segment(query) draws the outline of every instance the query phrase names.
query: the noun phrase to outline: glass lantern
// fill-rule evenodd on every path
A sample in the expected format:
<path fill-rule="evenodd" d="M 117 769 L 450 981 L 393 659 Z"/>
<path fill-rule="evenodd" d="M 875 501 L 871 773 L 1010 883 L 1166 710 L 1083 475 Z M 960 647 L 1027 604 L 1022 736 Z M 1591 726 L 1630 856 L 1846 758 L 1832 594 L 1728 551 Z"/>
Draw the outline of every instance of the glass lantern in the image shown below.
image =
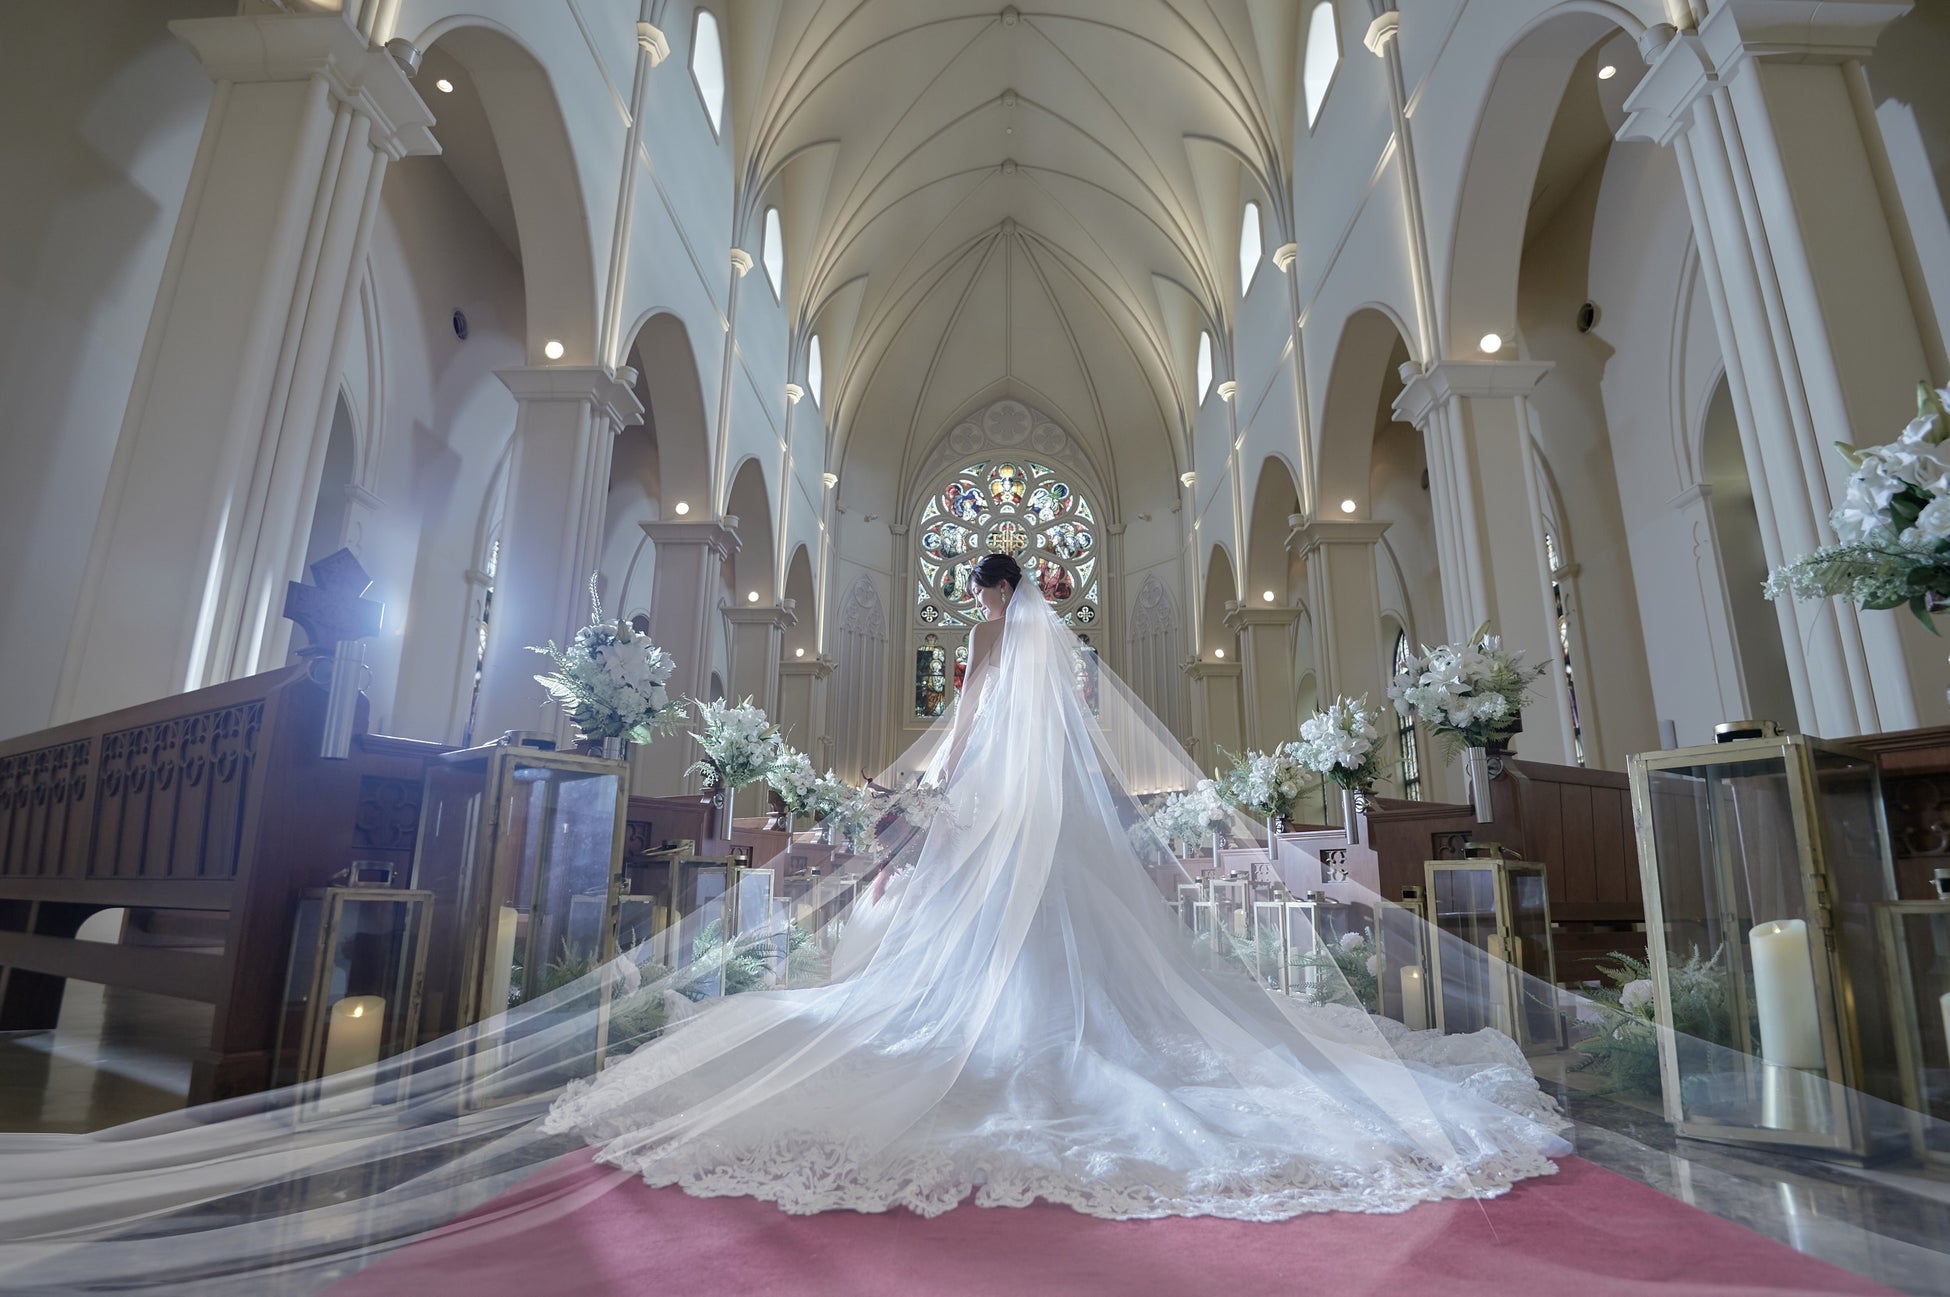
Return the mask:
<path fill-rule="evenodd" d="M 1319 951 L 1319 936 L 1316 924 L 1316 901 L 1293 897 L 1281 891 L 1270 900 L 1257 900 L 1253 904 L 1255 971 L 1260 983 L 1269 989 L 1288 995 L 1306 994 L 1311 991 L 1316 970 L 1307 961 Z"/>
<path fill-rule="evenodd" d="M 1903 1101 L 1909 1116 L 1911 1152 L 1919 1161 L 1950 1166 L 1950 893 L 1935 900 L 1889 902 L 1878 906 L 1879 936 L 1894 1027 L 1893 1034 Z M 1943 889 L 1950 881 L 1940 869 L 1938 886 Z"/>
<path fill-rule="evenodd" d="M 1894 899 L 1894 879 L 1876 759 L 1846 746 L 1782 732 L 1769 722 L 1720 725 L 1714 745 L 1632 756 L 1630 774 L 1653 973 L 1666 1115 L 1683 1136 L 1766 1147 L 1785 1145 L 1865 1159 L 1904 1137 L 1892 1107 L 1862 1099 L 1885 1088 L 1894 1068 L 1891 1023 L 1874 956 L 1874 907 Z"/>
<path fill-rule="evenodd" d="M 1207 880 L 1205 884 L 1206 898 L 1212 905 L 1212 930 L 1215 934 L 1230 934 L 1233 938 L 1242 940 L 1249 936 L 1253 914 L 1251 907 L 1252 886 L 1245 871 L 1233 871 L 1225 877 Z"/>
<path fill-rule="evenodd" d="M 1556 997 L 1554 958 L 1545 865 L 1515 858 L 1495 843 L 1471 844 L 1462 860 L 1425 862 L 1425 887 L 1421 900 L 1435 934 L 1427 963 L 1436 1029 L 1452 1034 L 1494 1028 L 1511 1037 L 1527 1053 L 1552 1052 L 1565 1047 L 1565 1028 Z"/>
<path fill-rule="evenodd" d="M 702 995 L 723 994 L 727 988 L 724 971 L 731 954 L 763 948 L 774 976 L 783 975 L 785 925 L 777 922 L 773 902 L 774 874 L 768 868 L 747 866 L 736 858 L 693 857 L 672 861 L 672 914 L 681 935 L 671 963 L 678 968 L 697 965 L 700 977 L 692 988 Z"/>
<path fill-rule="evenodd" d="M 427 986 L 427 1022 L 433 1034 L 443 1035 L 532 1002 L 606 964 L 617 954 L 617 919 L 623 887 L 623 849 L 627 791 L 627 763 L 555 750 L 546 737 L 512 732 L 492 744 L 446 754 L 428 763 L 414 866 L 414 885 L 441 897 L 429 944 L 432 967 L 449 972 Z M 606 985 L 597 991 L 596 1013 L 583 1004 L 562 1010 L 586 1020 L 586 1027 L 568 1036 L 544 1014 L 521 1017 L 534 1030 L 553 1027 L 560 1043 L 550 1043 L 551 1064 L 523 1066 L 525 1093 L 592 1071 L 600 1065 L 609 992 Z"/>
<path fill-rule="evenodd" d="M 432 893 L 392 888 L 392 866 L 355 865 L 339 884 L 304 892 L 298 903 L 281 1008 L 272 1084 L 279 1087 L 308 1083 L 366 1067 L 417 1045 L 421 990 L 426 964 Z M 313 1087 L 300 1109 L 308 1115 L 367 1107 L 385 1098 L 378 1078 L 363 1083 Z"/>
<path fill-rule="evenodd" d="M 1428 951 L 1420 888 L 1404 887 L 1400 902 L 1378 901 L 1374 914 L 1374 935 L 1380 960 L 1377 988 L 1381 1012 L 1413 1030 L 1428 1030 L 1433 1023 L 1429 1004 Z"/>

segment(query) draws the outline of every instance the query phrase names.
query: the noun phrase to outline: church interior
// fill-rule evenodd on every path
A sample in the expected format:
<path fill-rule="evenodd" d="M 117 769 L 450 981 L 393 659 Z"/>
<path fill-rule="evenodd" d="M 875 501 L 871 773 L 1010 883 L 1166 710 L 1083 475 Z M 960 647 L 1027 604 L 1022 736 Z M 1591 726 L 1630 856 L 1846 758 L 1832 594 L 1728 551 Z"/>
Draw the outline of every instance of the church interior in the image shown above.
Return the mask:
<path fill-rule="evenodd" d="M 608 958 L 705 904 L 773 913 L 864 860 L 777 780 L 719 781 L 688 720 L 634 741 L 589 732 L 537 676 L 592 621 L 663 649 L 669 700 L 748 702 L 834 786 L 868 787 L 954 712 L 978 612 L 972 562 L 1006 553 L 1078 636 L 1080 688 L 1113 674 L 1214 781 L 1244 755 L 1283 752 L 1338 698 L 1377 707 L 1377 778 L 1351 790 L 1318 773 L 1257 834 L 1186 841 L 1160 896 L 1199 941 L 1364 902 L 1374 932 L 1403 907 L 1521 986 L 1496 1022 L 1445 1006 L 1439 961 L 1390 953 L 1371 1008 L 1412 1028 L 1504 1029 L 1576 1124 L 1577 1168 L 1472 1215 L 1357 1217 L 1281 1241 L 1236 1222 L 1105 1222 L 967 1208 L 908 1230 L 866 1217 L 834 1225 L 835 1277 L 763 1278 L 770 1207 L 657 1200 L 697 1242 L 660 1291 L 901 1292 L 901 1247 L 967 1262 L 938 1292 L 1379 1292 L 1439 1280 L 1459 1291 L 1950 1293 L 1950 651 L 1928 619 L 1941 600 L 1770 597 L 1769 573 L 1836 542 L 1857 462 L 1832 448 L 1895 444 L 1950 369 L 1950 5 L 1938 0 L 241 0 L 80 0 L 0 10 L 0 130 L 11 165 L 0 208 L 0 536 L 0 1063 L 0 1133 L 72 1136 L 301 1085 L 460 1033 L 518 997 L 557 943 Z M 1769 957 L 1782 923 L 1818 936 L 1806 1063 L 1751 1062 L 1751 1100 L 1705 1100 L 1676 1003 L 1689 976 L 1769 1022 Z M 482 817 L 525 767 L 600 825 L 499 906 L 441 824 Z M 1536 670 L 1514 735 L 1466 743 L 1390 701 L 1440 647 L 1488 633 Z M 367 1046 L 329 1000 L 331 923 L 382 909 L 399 987 Z M 442 1291 L 439 1254 L 346 1291 Z M 543 1291 L 622 1292 L 547 1250 Z M 993 1269 L 1012 1248 L 1072 1258 L 1054 1278 Z M 1536 1201 L 1495 1248 L 1450 1237 Z M 499 863 L 548 831 L 494 820 Z M 1720 1053 L 1762 1056 L 1739 1008 Z"/>

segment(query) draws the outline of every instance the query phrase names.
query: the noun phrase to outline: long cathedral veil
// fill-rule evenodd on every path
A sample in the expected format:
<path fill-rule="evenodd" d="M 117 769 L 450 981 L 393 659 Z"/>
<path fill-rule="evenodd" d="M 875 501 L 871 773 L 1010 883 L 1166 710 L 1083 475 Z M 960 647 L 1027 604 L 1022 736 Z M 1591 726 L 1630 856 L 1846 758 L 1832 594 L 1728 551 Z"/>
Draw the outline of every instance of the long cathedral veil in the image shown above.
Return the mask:
<path fill-rule="evenodd" d="M 1319 1209 L 1398 1211 L 1428 1198 L 1491 1195 L 1569 1150 L 1515 1043 L 1495 1030 L 1445 1038 L 1338 1005 L 1334 960 L 1315 961 L 1313 997 L 1278 995 L 1253 974 L 1251 941 L 1184 931 L 1154 875 L 1190 877 L 1144 824 L 1144 800 L 1199 781 L 1177 740 L 1109 670 L 1079 660 L 1077 639 L 1028 584 L 1012 598 L 993 676 L 968 682 L 965 749 L 945 781 L 951 721 L 941 722 L 880 777 L 887 788 L 923 787 L 871 848 L 876 877 L 828 877 L 790 906 L 731 926 L 724 911 L 702 911 L 594 972 L 438 1042 L 308 1086 L 221 1102 L 89 1135 L 0 1135 L 0 1289 L 10 1292 L 153 1291 L 254 1294 L 317 1291 L 408 1243 L 463 1258 L 481 1231 L 542 1227 L 579 1206 L 575 1195 L 509 1195 L 509 1189 L 593 1142 L 606 1162 L 695 1193 L 750 1193 L 786 1207 L 945 1210 L 970 1193 L 1000 1206 L 1042 1197 L 1101 1215 L 1215 1214 L 1267 1220 Z M 578 1077 L 593 1027 L 608 1036 L 608 1066 Z M 1424 928 L 1406 935 L 1430 944 L 1451 940 Z"/>

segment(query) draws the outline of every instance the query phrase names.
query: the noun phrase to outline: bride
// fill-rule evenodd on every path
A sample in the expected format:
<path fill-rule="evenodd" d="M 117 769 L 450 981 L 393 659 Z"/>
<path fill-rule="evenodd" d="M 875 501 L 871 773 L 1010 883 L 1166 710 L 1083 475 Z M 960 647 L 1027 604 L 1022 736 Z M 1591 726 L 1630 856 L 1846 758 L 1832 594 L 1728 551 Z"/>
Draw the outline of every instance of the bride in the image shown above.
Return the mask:
<path fill-rule="evenodd" d="M 1346 1007 L 1305 1005 L 1264 991 L 1234 965 L 1200 960 L 1140 864 L 1127 827 L 1137 815 L 1122 765 L 1149 742 L 1137 704 L 1095 715 L 1077 683 L 1076 640 L 1009 556 L 987 555 L 971 580 L 987 619 L 974 628 L 964 693 L 949 735 L 924 770 L 943 798 L 910 863 L 863 894 L 834 953 L 829 985 L 728 997 L 557 1099 L 543 1125 L 600 1146 L 599 1160 L 697 1195 L 750 1195 L 801 1214 L 829 1210 L 945 1212 L 973 1194 L 981 1206 L 1023 1206 L 1038 1198 L 1108 1218 L 1207 1215 L 1267 1221 L 1315 1211 L 1399 1212 L 1423 1200 L 1496 1195 L 1518 1178 L 1551 1173 L 1564 1126 L 1507 1036 L 1414 1033 Z"/>

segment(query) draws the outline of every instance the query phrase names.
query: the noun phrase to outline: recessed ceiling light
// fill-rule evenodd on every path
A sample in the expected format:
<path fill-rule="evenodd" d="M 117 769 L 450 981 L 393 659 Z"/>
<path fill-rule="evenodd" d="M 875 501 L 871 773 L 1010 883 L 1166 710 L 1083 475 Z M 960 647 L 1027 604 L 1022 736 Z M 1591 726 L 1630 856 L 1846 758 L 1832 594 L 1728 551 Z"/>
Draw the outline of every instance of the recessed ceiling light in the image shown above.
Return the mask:
<path fill-rule="evenodd" d="M 690 510 L 689 503 L 680 501 L 674 507 L 674 512 L 679 516 L 687 515 Z"/>
<path fill-rule="evenodd" d="M 1480 350 L 1487 354 L 1494 354 L 1502 349 L 1503 340 L 1500 334 L 1492 332 L 1484 334 L 1479 341 Z"/>
<path fill-rule="evenodd" d="M 451 94 L 454 90 L 454 86 L 452 82 L 445 78 L 436 79 L 435 85 L 439 92 Z"/>
<path fill-rule="evenodd" d="M 795 648 L 795 658 L 803 658 L 805 655 L 805 649 L 801 647 L 799 648 Z"/>
<path fill-rule="evenodd" d="M 1226 656 L 1224 648 L 1218 648 L 1213 651 L 1216 659 L 1222 659 Z"/>
<path fill-rule="evenodd" d="M 544 344 L 543 351 L 547 359 L 558 360 L 564 356 L 565 352 L 564 344 L 558 340 L 551 339 Z"/>
<path fill-rule="evenodd" d="M 1608 64 L 1599 69 L 1597 75 L 1600 80 L 1608 80 L 1613 78 L 1617 72 L 1617 68 L 1613 65 Z"/>
<path fill-rule="evenodd" d="M 1345 499 L 1340 504 L 1341 512 L 1349 514 L 1355 513 L 1358 507 L 1356 500 L 1351 499 Z"/>
<path fill-rule="evenodd" d="M 1271 590 L 1267 590 L 1263 592 L 1263 600 L 1268 603 L 1275 602 L 1276 598 L 1275 592 Z"/>
<path fill-rule="evenodd" d="M 760 599 L 759 591 L 753 590 L 748 592 L 747 601 L 754 604 L 758 603 Z"/>

